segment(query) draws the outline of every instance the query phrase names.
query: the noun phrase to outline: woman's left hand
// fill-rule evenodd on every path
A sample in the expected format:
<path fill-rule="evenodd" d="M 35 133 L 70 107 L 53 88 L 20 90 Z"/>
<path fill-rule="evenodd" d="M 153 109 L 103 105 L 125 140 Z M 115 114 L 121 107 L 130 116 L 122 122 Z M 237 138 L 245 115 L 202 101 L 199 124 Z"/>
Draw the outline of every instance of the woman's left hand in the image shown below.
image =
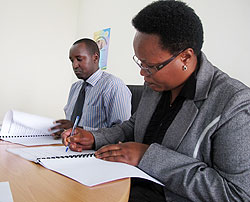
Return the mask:
<path fill-rule="evenodd" d="M 145 144 L 134 142 L 125 142 L 127 143 L 123 143 L 108 145 L 104 146 L 97 151 L 96 152 L 95 154 L 96 158 L 97 158 L 109 161 L 117 162 L 121 162 L 126 163 L 131 165 L 136 166 L 138 165 L 142 157 L 148 148 L 150 146 Z"/>

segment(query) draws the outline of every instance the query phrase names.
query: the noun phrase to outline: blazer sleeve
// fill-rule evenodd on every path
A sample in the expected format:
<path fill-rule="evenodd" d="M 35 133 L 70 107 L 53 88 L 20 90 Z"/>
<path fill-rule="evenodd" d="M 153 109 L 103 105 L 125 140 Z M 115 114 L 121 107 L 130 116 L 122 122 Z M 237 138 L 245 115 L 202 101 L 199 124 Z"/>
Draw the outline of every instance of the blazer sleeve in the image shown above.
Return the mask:
<path fill-rule="evenodd" d="M 134 125 L 135 121 L 136 113 L 134 113 L 133 116 L 131 116 L 129 120 L 122 122 L 124 123 L 114 125 L 110 128 L 102 128 L 96 131 L 91 131 L 95 139 L 95 148 L 96 150 L 105 145 L 111 144 L 115 144 L 119 142 L 119 141 L 123 142 L 128 141 L 134 141 Z"/>

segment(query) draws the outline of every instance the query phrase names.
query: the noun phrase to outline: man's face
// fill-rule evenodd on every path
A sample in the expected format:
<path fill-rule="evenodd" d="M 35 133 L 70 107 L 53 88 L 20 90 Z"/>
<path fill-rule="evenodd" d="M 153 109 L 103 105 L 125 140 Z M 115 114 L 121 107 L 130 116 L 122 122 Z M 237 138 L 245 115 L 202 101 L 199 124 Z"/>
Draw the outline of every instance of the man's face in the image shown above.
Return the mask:
<path fill-rule="evenodd" d="M 177 88 L 184 83 L 187 78 L 187 75 L 183 73 L 182 66 L 184 65 L 180 59 L 180 54 L 175 59 L 158 71 L 150 75 L 149 76 L 145 70 L 141 69 L 140 74 L 143 76 L 146 83 L 149 87 L 156 91 L 165 91 L 172 90 Z M 148 34 L 137 32 L 135 36 L 133 44 L 136 57 L 140 60 L 143 67 L 149 67 L 156 66 L 167 60 L 173 56 L 168 50 L 163 50 L 160 45 L 160 40 L 159 36 L 152 34 Z"/>
<path fill-rule="evenodd" d="M 98 68 L 98 58 L 99 58 L 97 54 L 93 55 L 90 54 L 85 44 L 84 43 L 80 43 L 72 46 L 69 53 L 69 58 L 71 61 L 74 72 L 78 79 L 83 79 L 85 80 L 91 76 Z"/>

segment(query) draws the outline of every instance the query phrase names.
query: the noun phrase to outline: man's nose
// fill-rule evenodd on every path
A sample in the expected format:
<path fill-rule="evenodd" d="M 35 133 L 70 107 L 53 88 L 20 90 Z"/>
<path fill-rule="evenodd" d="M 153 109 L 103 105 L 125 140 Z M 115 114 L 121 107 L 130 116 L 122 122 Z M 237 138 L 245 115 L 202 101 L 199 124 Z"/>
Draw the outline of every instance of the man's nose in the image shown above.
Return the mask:
<path fill-rule="evenodd" d="M 72 67 L 75 69 L 79 67 L 79 63 L 77 61 L 73 61 L 72 63 Z"/>

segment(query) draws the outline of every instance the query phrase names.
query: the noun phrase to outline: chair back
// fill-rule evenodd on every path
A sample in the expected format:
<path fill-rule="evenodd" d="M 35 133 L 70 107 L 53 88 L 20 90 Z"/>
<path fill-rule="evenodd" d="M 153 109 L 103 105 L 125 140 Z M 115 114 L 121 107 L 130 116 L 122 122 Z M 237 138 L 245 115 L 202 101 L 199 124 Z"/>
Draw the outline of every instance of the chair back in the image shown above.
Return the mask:
<path fill-rule="evenodd" d="M 143 89 L 144 91 L 144 86 L 142 85 L 127 85 L 127 86 L 130 90 L 132 94 L 131 105 L 132 105 L 131 110 L 131 114 L 133 114 L 136 110 L 140 101 L 142 95 Z"/>

